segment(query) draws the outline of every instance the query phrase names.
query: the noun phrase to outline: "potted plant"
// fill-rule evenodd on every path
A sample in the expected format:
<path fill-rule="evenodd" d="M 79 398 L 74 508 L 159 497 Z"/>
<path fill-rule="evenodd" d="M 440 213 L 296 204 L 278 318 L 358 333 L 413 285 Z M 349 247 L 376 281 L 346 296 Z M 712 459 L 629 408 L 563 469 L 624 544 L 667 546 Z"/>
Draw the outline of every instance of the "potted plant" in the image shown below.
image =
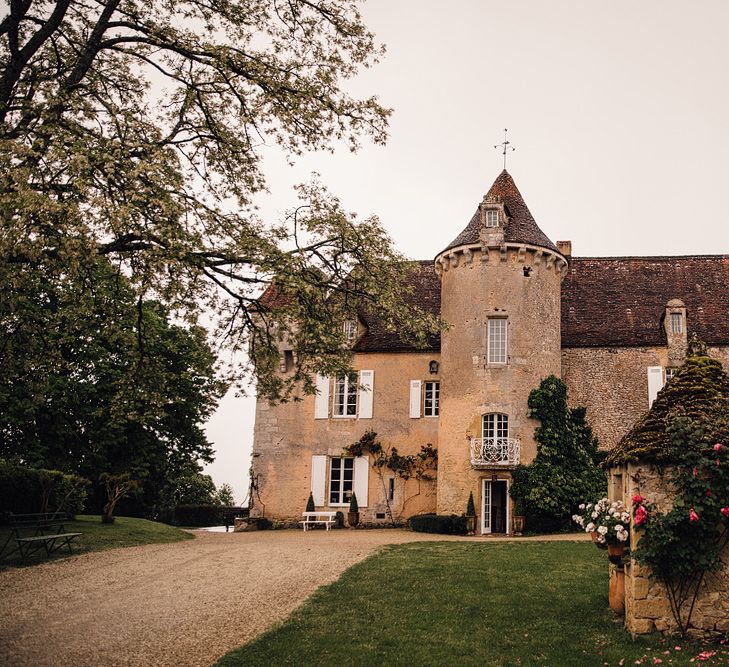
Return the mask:
<path fill-rule="evenodd" d="M 475 506 L 472 492 L 470 492 L 465 515 L 466 519 L 466 528 L 468 535 L 474 535 L 476 528 L 476 517 Z"/>
<path fill-rule="evenodd" d="M 348 516 L 348 523 L 351 528 L 356 528 L 359 523 L 360 517 L 359 509 L 356 494 L 352 492 L 349 509 Z"/>
<path fill-rule="evenodd" d="M 311 491 L 307 501 L 305 512 L 309 513 L 310 512 L 315 512 L 316 510 L 315 504 L 314 502 L 313 495 Z M 307 523 L 312 522 L 317 518 L 314 516 L 305 516 Z M 312 523 L 312 527 L 316 524 Z"/>
<path fill-rule="evenodd" d="M 513 525 L 513 532 L 515 536 L 522 536 L 525 526 L 526 517 L 523 513 L 523 509 L 522 505 L 520 501 L 514 501 L 514 513 L 512 521 Z"/>
<path fill-rule="evenodd" d="M 590 533 L 594 543 L 600 548 L 608 550 L 610 561 L 616 564 L 620 564 L 627 543 L 629 539 L 630 512 L 621 501 L 611 501 L 607 498 L 603 498 L 595 503 L 580 504 L 579 508 L 585 514 L 576 514 L 571 518 L 588 533 Z"/>

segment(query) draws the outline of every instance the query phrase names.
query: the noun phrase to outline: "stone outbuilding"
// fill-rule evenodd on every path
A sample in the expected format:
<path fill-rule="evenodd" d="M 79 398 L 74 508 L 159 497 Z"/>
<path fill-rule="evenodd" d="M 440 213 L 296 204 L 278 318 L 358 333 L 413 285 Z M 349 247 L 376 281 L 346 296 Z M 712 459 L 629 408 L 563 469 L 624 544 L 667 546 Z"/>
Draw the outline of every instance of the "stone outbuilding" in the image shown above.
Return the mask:
<path fill-rule="evenodd" d="M 729 379 L 718 361 L 704 354 L 688 357 L 686 362 L 658 395 L 650 411 L 643 416 L 607 457 L 609 473 L 609 496 L 611 500 L 620 500 L 629 508 L 634 495 L 639 495 L 657 511 L 665 513 L 673 509 L 676 493 L 672 480 L 682 459 L 681 440 L 670 434 L 671 427 L 676 425 L 676 419 L 688 419 L 705 429 L 701 440 L 705 449 L 712 452 L 711 444 L 725 442 L 729 446 Z M 634 635 L 656 631 L 673 632 L 678 629 L 670 605 L 665 585 L 647 568 L 631 557 L 624 565 L 625 595 L 625 626 Z M 729 545 L 724 537 L 723 565 L 719 570 L 708 573 L 700 584 L 688 631 L 695 636 L 713 636 L 729 634 Z M 631 550 L 638 549 L 644 528 L 636 527 L 634 518 L 631 522 Z M 716 522 L 717 527 L 723 526 L 725 537 L 729 529 L 728 522 L 713 508 L 716 517 L 712 518 L 706 513 L 699 520 Z M 716 465 L 729 467 L 729 455 L 722 445 L 716 456 Z M 717 505 L 729 505 L 729 498 L 717 498 Z M 611 577 L 619 576 L 615 566 L 611 566 Z M 688 608 L 688 602 L 683 608 L 684 615 Z"/>

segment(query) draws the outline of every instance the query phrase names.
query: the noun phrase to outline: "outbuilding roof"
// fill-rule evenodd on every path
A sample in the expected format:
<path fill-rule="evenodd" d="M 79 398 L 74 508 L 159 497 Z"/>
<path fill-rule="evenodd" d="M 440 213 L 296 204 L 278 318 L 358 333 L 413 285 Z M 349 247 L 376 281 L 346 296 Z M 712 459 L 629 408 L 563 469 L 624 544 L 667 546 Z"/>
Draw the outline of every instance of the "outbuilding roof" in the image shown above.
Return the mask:
<path fill-rule="evenodd" d="M 504 231 L 504 240 L 507 242 L 524 243 L 550 249 L 555 252 L 559 252 L 557 248 L 538 226 L 527 206 L 512 177 L 507 171 L 503 170 L 496 179 L 486 195 L 500 198 L 503 203 L 508 218 Z M 442 252 L 458 246 L 471 244 L 479 242 L 480 220 L 480 212 L 477 206 L 476 211 L 466 227 Z"/>

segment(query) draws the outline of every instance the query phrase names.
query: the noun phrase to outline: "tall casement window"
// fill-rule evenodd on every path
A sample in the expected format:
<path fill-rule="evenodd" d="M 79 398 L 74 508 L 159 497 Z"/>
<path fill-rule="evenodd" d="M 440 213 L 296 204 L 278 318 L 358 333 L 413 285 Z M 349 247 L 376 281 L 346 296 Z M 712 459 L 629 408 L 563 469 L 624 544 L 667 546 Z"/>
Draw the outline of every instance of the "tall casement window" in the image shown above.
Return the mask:
<path fill-rule="evenodd" d="M 504 318 L 488 318 L 488 341 L 487 345 L 488 353 L 488 364 L 507 364 L 507 320 Z"/>
<path fill-rule="evenodd" d="M 335 380 L 334 387 L 333 417 L 355 417 L 357 414 L 357 397 L 358 377 L 356 373 L 339 375 Z"/>
<path fill-rule="evenodd" d="M 491 413 L 483 416 L 483 424 L 482 437 L 485 439 L 505 439 L 509 437 L 509 432 L 508 415 L 499 413 Z"/>
<path fill-rule="evenodd" d="M 348 457 L 336 457 L 330 459 L 329 505 L 344 505 L 349 503 L 352 495 L 354 480 L 354 458 Z"/>
<path fill-rule="evenodd" d="M 681 334 L 683 331 L 683 317 L 681 313 L 670 313 L 670 328 L 672 334 Z"/>
<path fill-rule="evenodd" d="M 498 227 L 498 211 L 494 209 L 487 209 L 486 212 L 486 227 Z"/>
<path fill-rule="evenodd" d="M 439 387 L 440 383 L 437 381 L 425 381 L 424 404 L 424 416 L 439 416 L 439 397 L 440 391 Z"/>

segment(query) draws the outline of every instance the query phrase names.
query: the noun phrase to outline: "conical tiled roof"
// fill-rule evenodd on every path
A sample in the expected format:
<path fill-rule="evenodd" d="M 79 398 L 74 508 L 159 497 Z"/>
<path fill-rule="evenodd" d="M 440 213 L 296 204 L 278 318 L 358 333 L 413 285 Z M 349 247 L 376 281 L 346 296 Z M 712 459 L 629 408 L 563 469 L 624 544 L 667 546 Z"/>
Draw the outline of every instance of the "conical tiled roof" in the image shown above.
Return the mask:
<path fill-rule="evenodd" d="M 494 182 L 487 195 L 499 197 L 504 205 L 508 220 L 505 229 L 504 238 L 505 242 L 524 243 L 546 248 L 555 252 L 559 252 L 557 248 L 542 231 L 538 226 L 523 199 L 512 177 L 507 171 L 503 170 Z M 479 243 L 480 213 L 478 207 L 471 220 L 463 231 L 445 248 L 444 252 L 458 246 Z"/>

